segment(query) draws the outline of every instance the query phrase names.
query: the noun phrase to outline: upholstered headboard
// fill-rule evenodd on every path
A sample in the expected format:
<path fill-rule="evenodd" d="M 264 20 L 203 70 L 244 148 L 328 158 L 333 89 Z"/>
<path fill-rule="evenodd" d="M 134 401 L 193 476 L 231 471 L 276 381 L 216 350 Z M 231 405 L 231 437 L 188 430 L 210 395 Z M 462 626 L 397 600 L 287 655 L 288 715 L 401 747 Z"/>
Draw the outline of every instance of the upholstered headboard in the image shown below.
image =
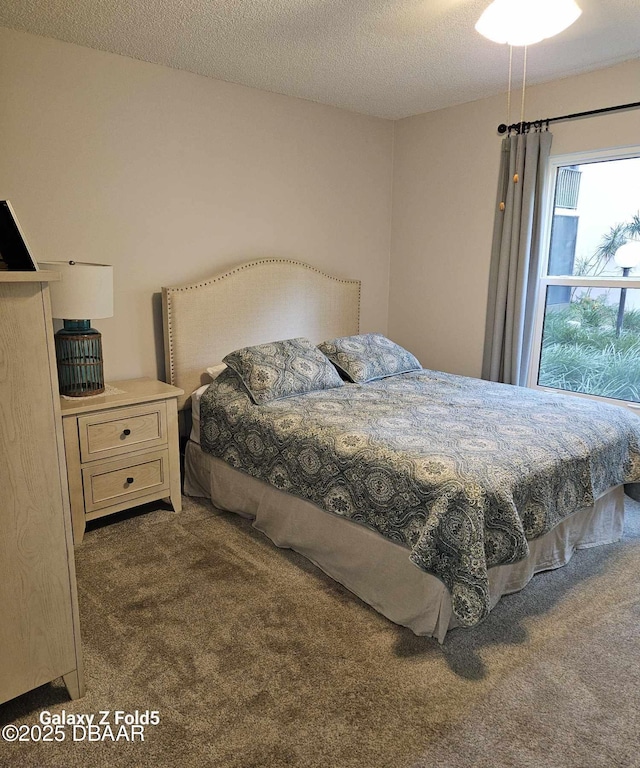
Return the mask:
<path fill-rule="evenodd" d="M 330 276 L 304 263 L 282 259 L 267 259 L 248 263 L 199 283 L 162 289 L 166 377 L 168 382 L 183 389 L 185 393 L 178 401 L 179 408 L 190 407 L 190 394 L 208 380 L 205 368 L 218 364 L 226 354 L 240 347 L 300 336 L 304 336 L 315 342 L 359 332 L 360 282 Z"/>

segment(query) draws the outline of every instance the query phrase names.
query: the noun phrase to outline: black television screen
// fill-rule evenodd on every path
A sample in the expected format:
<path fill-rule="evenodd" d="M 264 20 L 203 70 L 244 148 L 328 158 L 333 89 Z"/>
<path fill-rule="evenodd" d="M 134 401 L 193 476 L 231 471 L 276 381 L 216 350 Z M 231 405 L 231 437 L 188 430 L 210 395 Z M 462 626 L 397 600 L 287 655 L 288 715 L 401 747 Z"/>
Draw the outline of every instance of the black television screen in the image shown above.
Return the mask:
<path fill-rule="evenodd" d="M 16 271 L 36 271 L 38 267 L 37 263 L 30 253 L 25 239 L 9 200 L 1 200 L 0 205 L 0 269 L 6 269 Z"/>

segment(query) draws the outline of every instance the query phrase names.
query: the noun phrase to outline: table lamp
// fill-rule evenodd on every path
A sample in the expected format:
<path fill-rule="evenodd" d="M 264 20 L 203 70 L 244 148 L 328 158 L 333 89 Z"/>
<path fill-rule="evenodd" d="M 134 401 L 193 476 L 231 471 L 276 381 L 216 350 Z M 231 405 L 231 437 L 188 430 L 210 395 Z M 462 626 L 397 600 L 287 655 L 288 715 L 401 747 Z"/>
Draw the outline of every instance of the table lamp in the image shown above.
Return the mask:
<path fill-rule="evenodd" d="M 55 344 L 60 394 L 73 397 L 86 397 L 104 392 L 104 379 L 101 334 L 91 327 L 91 321 L 85 318 L 99 319 L 113 316 L 113 267 L 108 265 L 68 261 L 40 262 L 40 267 L 61 273 L 61 280 L 50 284 L 50 293 L 53 318 L 63 319 L 63 327 L 55 335 Z"/>

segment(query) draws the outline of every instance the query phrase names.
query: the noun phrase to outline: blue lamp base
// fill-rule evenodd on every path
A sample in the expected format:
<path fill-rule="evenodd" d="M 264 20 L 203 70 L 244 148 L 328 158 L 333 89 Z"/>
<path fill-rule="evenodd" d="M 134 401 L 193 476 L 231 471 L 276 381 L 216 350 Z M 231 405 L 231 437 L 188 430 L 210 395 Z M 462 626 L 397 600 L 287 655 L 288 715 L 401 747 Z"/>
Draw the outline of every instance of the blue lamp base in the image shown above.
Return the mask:
<path fill-rule="evenodd" d="M 98 331 L 90 327 L 90 320 L 64 320 L 64 327 L 55 334 L 55 344 L 60 395 L 76 397 L 90 396 L 104 392 L 104 380 L 101 335 Z"/>

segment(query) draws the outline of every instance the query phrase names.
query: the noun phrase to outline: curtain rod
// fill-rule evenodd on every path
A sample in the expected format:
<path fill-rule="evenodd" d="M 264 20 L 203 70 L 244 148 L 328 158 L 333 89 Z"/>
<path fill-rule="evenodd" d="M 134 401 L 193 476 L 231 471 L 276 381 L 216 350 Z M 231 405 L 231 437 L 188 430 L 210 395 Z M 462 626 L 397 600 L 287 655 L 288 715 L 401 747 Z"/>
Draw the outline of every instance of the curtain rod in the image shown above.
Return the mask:
<path fill-rule="evenodd" d="M 635 102 L 626 104 L 599 109 L 575 113 L 567 115 L 528 122 L 521 122 L 512 124 L 508 126 L 505 124 L 500 124 L 497 130 L 499 134 L 511 133 L 513 131 L 519 134 L 528 132 L 532 127 L 537 130 L 541 130 L 543 126 L 548 128 L 549 124 L 556 122 L 575 119 L 602 114 L 619 111 L 634 109 L 640 107 L 640 102 Z"/>

